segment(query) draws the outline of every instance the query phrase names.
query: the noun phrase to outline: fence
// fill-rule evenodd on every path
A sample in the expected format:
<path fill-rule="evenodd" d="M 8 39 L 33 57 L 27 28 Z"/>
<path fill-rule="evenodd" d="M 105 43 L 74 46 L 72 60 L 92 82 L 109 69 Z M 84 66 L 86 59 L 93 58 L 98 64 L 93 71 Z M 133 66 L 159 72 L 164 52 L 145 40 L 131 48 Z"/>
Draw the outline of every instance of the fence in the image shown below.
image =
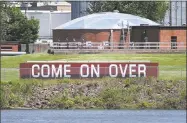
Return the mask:
<path fill-rule="evenodd" d="M 28 47 L 28 52 L 31 53 L 40 53 L 47 52 L 49 48 L 49 45 L 47 44 L 29 44 Z M 25 44 L 21 44 L 21 50 L 22 52 L 26 52 L 27 45 Z"/>
<path fill-rule="evenodd" d="M 53 42 L 50 47 L 50 49 L 56 50 L 71 49 L 85 49 L 89 50 L 94 49 L 102 50 L 107 49 L 140 49 L 166 49 L 171 50 L 169 49 L 181 50 L 185 50 L 186 48 L 186 43 L 184 42 L 137 42 L 115 43 L 111 43 L 107 41 L 103 42 L 94 42 L 89 41 L 85 42 Z"/>
<path fill-rule="evenodd" d="M 182 80 L 186 79 L 186 66 L 180 66 L 176 67 L 172 66 L 160 66 L 156 69 L 158 69 L 158 78 L 161 79 L 184 79 Z M 23 69 L 17 68 L 1 68 L 1 81 L 8 81 L 19 80 L 20 78 L 20 71 Z M 110 76 L 108 74 L 108 72 L 106 68 L 102 70 L 104 71 L 102 73 L 101 71 L 101 76 L 104 77 Z M 64 78 L 64 75 L 63 75 L 59 78 L 58 77 L 54 75 L 53 79 L 62 79 Z M 77 68 L 73 68 L 73 71 L 76 72 L 76 71 L 80 72 Z M 79 75 L 81 74 L 77 74 L 78 77 L 75 78 L 83 78 L 83 77 Z M 119 74 L 119 77 L 123 75 L 122 74 L 121 75 L 120 70 L 118 70 Z M 29 78 L 33 78 L 31 74 L 30 75 L 26 77 Z M 89 76 L 91 75 L 90 73 Z M 127 77 L 129 76 L 124 76 Z M 29 71 L 31 71 L 30 69 Z M 134 74 L 136 74 L 135 72 Z M 63 70 L 62 71 L 63 73 Z"/>
<path fill-rule="evenodd" d="M 79 50 L 100 50 L 108 50 L 110 51 L 111 49 L 124 50 L 128 49 L 129 50 L 152 50 L 150 49 L 157 50 L 186 50 L 186 43 L 184 42 L 137 42 L 115 43 L 117 42 L 111 43 L 107 41 L 101 42 L 94 42 L 88 41 L 86 42 L 54 42 L 50 44 L 29 44 L 28 47 L 29 50 L 27 51 L 30 53 L 44 53 L 42 52 L 48 53 L 46 52 L 50 49 L 54 51 L 61 51 L 69 49 L 68 50 L 68 51 Z M 26 52 L 27 45 L 25 44 L 21 44 L 21 50 L 22 52 Z"/>

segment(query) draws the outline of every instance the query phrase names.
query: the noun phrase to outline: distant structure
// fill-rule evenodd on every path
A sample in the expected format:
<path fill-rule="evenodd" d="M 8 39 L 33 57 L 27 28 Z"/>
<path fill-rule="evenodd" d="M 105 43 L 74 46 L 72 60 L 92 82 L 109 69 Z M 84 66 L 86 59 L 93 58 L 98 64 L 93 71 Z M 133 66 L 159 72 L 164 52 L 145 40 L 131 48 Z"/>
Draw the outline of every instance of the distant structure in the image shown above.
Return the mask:
<path fill-rule="evenodd" d="M 52 29 L 71 20 L 71 4 L 67 2 L 23 2 L 21 3 L 17 3 L 13 6 L 20 8 L 23 14 L 28 17 L 28 19 L 34 18 L 39 20 L 39 27 L 40 25 L 39 32 L 39 38 L 37 41 L 37 43 L 44 43 L 52 42 Z"/>
<path fill-rule="evenodd" d="M 89 6 L 89 1 L 73 1 L 69 2 L 71 3 L 71 13 L 72 11 L 71 18 L 72 20 L 83 16 L 88 15 L 88 13 L 86 11 Z"/>
<path fill-rule="evenodd" d="M 163 25 L 166 26 L 181 26 L 187 23 L 187 1 L 182 1 L 170 0 L 169 10 L 167 11 L 165 17 L 163 21 Z M 71 11 L 72 13 L 71 18 L 72 20 L 83 16 L 87 15 L 89 14 L 85 11 L 87 10 L 89 6 L 89 2 L 87 1 L 74 1 L 69 3 L 71 3 Z"/>
<path fill-rule="evenodd" d="M 169 5 L 169 9 L 166 14 L 164 20 L 163 24 L 166 26 L 178 26 L 187 25 L 187 1 L 182 1 L 170 0 Z"/>
<path fill-rule="evenodd" d="M 67 2 L 32 2 L 28 3 L 30 2 L 24 2 L 26 3 L 21 3 L 20 8 L 23 10 L 25 10 L 25 7 L 28 7 L 27 10 L 41 10 L 46 11 L 44 10 L 49 11 L 71 11 L 71 4 Z M 26 5 L 28 4 L 28 6 L 24 6 Z"/>
<path fill-rule="evenodd" d="M 129 41 L 129 27 L 132 26 L 150 25 L 151 26 L 159 26 L 160 24 L 154 22 L 148 19 L 133 15 L 129 14 L 119 13 L 115 11 L 113 12 L 104 12 L 91 14 L 83 17 L 77 18 L 59 26 L 54 29 L 53 30 L 53 41 L 56 42 L 63 42 L 74 41 L 74 40 L 78 42 L 88 41 L 95 42 L 109 41 L 114 42 L 119 42 L 123 43 Z"/>
<path fill-rule="evenodd" d="M 40 24 L 38 25 L 40 25 L 39 34 L 39 39 L 52 39 L 52 29 L 57 27 L 71 20 L 71 13 L 69 12 L 53 11 L 52 12 L 50 11 L 33 10 L 27 10 L 27 16 L 29 19 L 33 18 L 38 19 Z M 23 11 L 22 9 L 22 13 L 25 13 L 24 9 Z"/>
<path fill-rule="evenodd" d="M 71 43 L 75 42 L 84 44 L 90 44 L 94 43 L 101 44 L 107 44 L 107 43 L 111 44 L 116 47 L 130 44 L 135 43 L 150 43 L 149 47 L 152 43 L 160 43 L 159 48 L 162 49 L 166 49 L 166 47 L 169 49 L 185 49 L 186 43 L 186 38 L 187 30 L 186 26 L 164 26 L 158 23 L 152 21 L 148 19 L 133 15 L 129 14 L 119 13 L 116 11 L 113 12 L 104 12 L 91 14 L 83 17 L 77 18 L 59 26 L 54 29 L 53 30 L 53 41 L 56 42 Z M 152 46 L 148 48 L 153 48 Z"/>

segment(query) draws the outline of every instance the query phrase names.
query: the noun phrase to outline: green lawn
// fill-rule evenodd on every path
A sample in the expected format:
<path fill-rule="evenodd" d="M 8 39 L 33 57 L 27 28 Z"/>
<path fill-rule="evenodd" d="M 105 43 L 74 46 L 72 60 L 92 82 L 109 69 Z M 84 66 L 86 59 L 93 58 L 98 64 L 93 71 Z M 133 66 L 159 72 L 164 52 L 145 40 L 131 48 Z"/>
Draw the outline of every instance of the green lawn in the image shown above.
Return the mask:
<path fill-rule="evenodd" d="M 185 67 L 186 65 L 186 54 L 82 54 L 64 55 L 58 55 L 40 54 L 27 54 L 29 55 L 15 56 L 10 56 L 2 57 L 1 60 L 1 67 L 4 68 L 19 68 L 19 64 L 24 62 L 33 60 L 35 61 L 54 60 L 68 60 L 66 61 L 75 60 L 83 60 L 87 61 L 94 60 L 109 60 L 107 61 L 116 60 L 148 60 L 152 62 L 158 62 L 160 66 L 169 66 L 178 67 L 182 66 Z"/>
<path fill-rule="evenodd" d="M 59 55 L 39 54 L 27 54 L 29 55 L 15 56 L 10 56 L 2 57 L 1 60 L 1 68 L 19 68 L 19 64 L 28 61 L 34 61 L 57 60 L 70 61 L 74 60 L 74 61 L 78 60 L 83 61 L 97 61 L 101 60 L 103 61 L 122 60 L 126 61 L 127 60 L 144 60 L 154 62 L 158 62 L 159 64 L 159 77 L 163 79 L 169 79 L 167 78 L 178 79 L 185 79 L 186 77 L 186 54 L 83 54 Z M 17 79 L 19 78 L 19 74 L 18 70 L 14 69 L 10 70 L 5 69 L 1 69 L 1 76 L 2 80 L 8 80 Z"/>

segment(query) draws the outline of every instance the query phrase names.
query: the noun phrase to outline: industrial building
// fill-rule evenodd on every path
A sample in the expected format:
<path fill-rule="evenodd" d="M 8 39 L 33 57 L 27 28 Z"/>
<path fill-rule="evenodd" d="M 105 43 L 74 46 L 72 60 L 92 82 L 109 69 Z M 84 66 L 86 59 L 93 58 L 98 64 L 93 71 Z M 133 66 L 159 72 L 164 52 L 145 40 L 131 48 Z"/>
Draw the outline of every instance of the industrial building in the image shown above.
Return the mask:
<path fill-rule="evenodd" d="M 184 49 L 186 45 L 186 25 L 182 26 L 164 26 L 162 25 L 145 18 L 128 14 L 124 14 L 116 12 L 105 12 L 101 13 L 97 13 L 78 18 L 66 23 L 61 25 L 54 29 L 53 30 L 53 42 L 80 42 L 84 43 L 89 42 L 93 43 L 106 42 L 117 45 L 126 45 L 130 43 L 139 43 L 144 42 L 142 43 L 149 42 L 158 43 L 160 47 L 164 48 L 166 47 L 171 48 L 171 47 L 177 48 L 181 47 Z M 176 45 L 172 47 L 171 43 L 171 42 Z M 179 43 L 178 45 L 176 44 Z"/>
<path fill-rule="evenodd" d="M 52 39 L 52 29 L 57 27 L 71 20 L 71 12 L 69 11 L 49 11 L 33 10 L 27 10 L 26 15 L 29 19 L 34 18 L 39 20 L 39 27 L 40 25 L 39 32 L 39 39 Z M 25 12 L 23 9 L 22 12 L 23 13 L 25 14 Z"/>
<path fill-rule="evenodd" d="M 71 1 L 68 3 L 71 3 L 71 13 L 72 11 L 71 18 L 72 20 L 80 17 L 88 15 L 87 10 L 89 6 L 89 1 Z"/>
<path fill-rule="evenodd" d="M 48 2 L 50 1 L 42 2 L 38 2 L 35 1 L 31 2 L 20 2 L 22 3 L 18 2 L 13 2 L 13 5 L 11 6 L 18 7 L 22 10 L 27 10 L 25 11 L 30 10 L 34 10 L 49 11 L 71 11 L 71 4 L 67 2 Z"/>
<path fill-rule="evenodd" d="M 185 24 L 187 25 L 187 1 L 180 1 L 174 0 L 170 0 L 169 3 L 169 8 L 166 13 L 165 16 L 164 20 L 163 21 L 163 25 L 168 26 L 181 26 Z"/>
<path fill-rule="evenodd" d="M 29 19 L 33 18 L 39 20 L 39 34 L 38 32 L 39 37 L 35 42 L 35 46 L 34 44 L 30 44 L 29 47 L 29 52 L 31 53 L 32 51 L 37 52 L 39 52 L 44 51 L 48 49 L 48 44 L 52 43 L 52 29 L 71 20 L 71 4 L 70 4 L 66 2 L 51 2 L 47 3 L 41 2 L 33 2 L 35 3 L 30 2 L 23 3 L 21 2 L 13 2 L 12 5 L 12 7 L 16 7 L 20 8 L 22 13 Z M 21 44 L 18 42 L 9 42 L 11 41 L 7 42 L 1 43 L 1 51 L 6 52 L 16 52 L 21 51 L 25 52 L 26 46 L 23 46 L 26 44 Z M 40 45 L 37 44 L 42 44 Z"/>
<path fill-rule="evenodd" d="M 132 26 L 131 35 L 131 42 L 154 42 L 158 42 L 160 45 L 160 49 L 186 49 L 187 35 L 187 26 Z M 145 39 L 145 37 L 147 37 L 147 41 Z"/>
<path fill-rule="evenodd" d="M 66 23 L 61 25 L 54 29 L 53 30 L 53 41 L 56 42 L 66 42 L 67 40 L 72 41 L 80 41 L 85 40 L 95 42 L 108 41 L 110 37 L 113 35 L 114 42 L 119 42 L 120 40 L 121 30 L 123 30 L 123 38 L 127 37 L 127 32 L 129 27 L 132 26 L 137 26 L 142 24 L 151 25 L 160 25 L 148 19 L 146 19 L 141 17 L 128 14 L 124 14 L 116 12 L 105 12 L 101 13 L 97 13 L 78 18 Z M 114 32 L 111 36 L 111 29 Z"/>

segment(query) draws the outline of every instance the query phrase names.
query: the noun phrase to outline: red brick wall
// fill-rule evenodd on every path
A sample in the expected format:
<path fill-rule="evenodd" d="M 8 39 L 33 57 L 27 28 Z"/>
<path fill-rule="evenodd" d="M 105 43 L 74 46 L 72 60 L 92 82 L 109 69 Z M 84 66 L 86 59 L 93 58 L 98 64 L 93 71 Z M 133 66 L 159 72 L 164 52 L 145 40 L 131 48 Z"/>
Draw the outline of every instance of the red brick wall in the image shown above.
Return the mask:
<path fill-rule="evenodd" d="M 114 30 L 113 33 L 113 41 L 116 42 L 120 42 L 120 37 L 121 31 L 119 30 Z"/>
<path fill-rule="evenodd" d="M 12 51 L 17 52 L 18 52 L 18 45 L 12 45 Z"/>
<path fill-rule="evenodd" d="M 9 51 L 18 52 L 18 45 L 14 44 L 16 45 L 6 44 L 8 45 L 1 45 L 1 51 Z M 2 48 L 3 46 L 3 50 Z M 6 50 L 6 48 L 7 48 L 7 49 Z"/>
<path fill-rule="evenodd" d="M 165 29 L 161 29 L 160 32 L 160 42 L 171 42 L 171 36 L 177 36 L 177 42 L 182 42 L 183 44 L 177 46 L 186 46 L 187 37 L 186 33 L 187 34 L 186 30 L 182 29 L 171 30 Z M 164 44 L 163 43 L 160 47 L 164 49 L 164 46 L 169 46 L 168 50 L 171 46 L 172 45 L 168 44 L 170 45 Z M 183 49 L 182 47 L 181 49 Z"/>
<path fill-rule="evenodd" d="M 82 41 L 81 38 L 83 37 L 85 40 L 95 42 L 109 41 L 110 33 L 112 31 L 108 30 L 92 30 L 84 29 L 81 29 L 77 30 L 53 30 L 53 40 L 54 42 L 58 42 L 59 39 L 62 42 L 64 42 L 68 36 L 69 41 L 73 41 L 73 39 L 74 37 L 76 41 Z M 120 40 L 120 30 L 113 30 L 113 41 L 115 42 L 119 42 Z"/>

